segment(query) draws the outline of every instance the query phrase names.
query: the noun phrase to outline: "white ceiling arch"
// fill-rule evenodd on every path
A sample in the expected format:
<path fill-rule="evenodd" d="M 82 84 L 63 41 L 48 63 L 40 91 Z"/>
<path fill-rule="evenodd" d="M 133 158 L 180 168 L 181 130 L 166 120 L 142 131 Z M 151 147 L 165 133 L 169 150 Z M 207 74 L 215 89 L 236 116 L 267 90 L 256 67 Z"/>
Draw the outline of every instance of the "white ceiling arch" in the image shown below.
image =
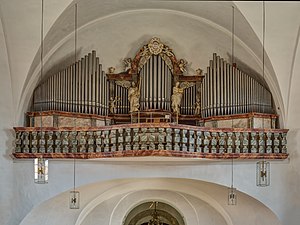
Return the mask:
<path fill-rule="evenodd" d="M 188 216 L 190 218 L 185 218 L 186 222 L 192 222 L 188 220 L 194 218 L 193 223 L 197 222 L 197 208 L 194 202 L 197 198 L 202 201 L 221 215 L 227 225 L 243 224 L 247 225 L 254 224 L 260 225 L 265 224 L 270 224 L 279 225 L 280 223 L 274 213 L 260 202 L 242 192 L 238 192 L 238 204 L 239 210 L 235 210 L 235 207 L 228 206 L 227 201 L 228 188 L 223 186 L 198 180 L 185 179 L 179 178 L 148 178 L 146 179 L 141 178 L 137 179 L 122 179 L 106 181 L 91 184 L 78 188 L 81 194 L 80 206 L 80 210 L 69 210 L 65 200 L 68 199 L 68 192 L 62 193 L 44 202 L 32 210 L 21 223 L 21 225 L 34 224 L 42 223 L 43 225 L 62 223 L 66 225 L 71 224 L 80 225 L 84 224 L 85 219 L 100 205 L 100 210 L 95 213 L 104 212 L 99 217 L 107 217 L 106 221 L 110 221 L 110 225 L 120 224 L 126 214 L 135 205 L 145 201 L 154 200 L 159 200 L 176 207 L 184 216 Z M 47 210 L 47 218 L 45 218 L 43 211 Z M 111 208 L 105 210 L 101 210 L 102 207 L 109 207 Z"/>

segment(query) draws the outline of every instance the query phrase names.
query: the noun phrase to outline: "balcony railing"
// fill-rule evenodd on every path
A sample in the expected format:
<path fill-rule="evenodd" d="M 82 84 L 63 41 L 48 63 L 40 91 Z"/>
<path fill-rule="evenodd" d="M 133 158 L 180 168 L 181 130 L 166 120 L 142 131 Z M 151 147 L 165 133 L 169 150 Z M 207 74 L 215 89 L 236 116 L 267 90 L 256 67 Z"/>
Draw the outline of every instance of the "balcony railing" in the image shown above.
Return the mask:
<path fill-rule="evenodd" d="M 219 159 L 228 158 L 255 159 L 259 158 L 272 159 L 284 159 L 288 157 L 287 150 L 287 141 L 286 139 L 288 130 L 284 129 L 252 129 L 230 128 L 211 128 L 183 125 L 177 125 L 166 123 L 137 123 L 97 127 L 54 128 L 50 127 L 41 128 L 35 127 L 18 127 L 14 128 L 16 133 L 15 148 L 13 155 L 17 158 L 33 158 L 41 156 L 48 158 L 85 158 L 83 159 L 95 158 L 137 156 L 166 156 Z"/>

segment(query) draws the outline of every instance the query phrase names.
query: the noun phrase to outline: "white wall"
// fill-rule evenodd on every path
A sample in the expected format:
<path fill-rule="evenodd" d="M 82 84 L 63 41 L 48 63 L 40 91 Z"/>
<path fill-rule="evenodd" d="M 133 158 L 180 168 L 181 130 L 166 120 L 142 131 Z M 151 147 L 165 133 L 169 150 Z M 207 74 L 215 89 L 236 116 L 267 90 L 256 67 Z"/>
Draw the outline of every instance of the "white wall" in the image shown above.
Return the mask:
<path fill-rule="evenodd" d="M 63 193 L 56 197 L 43 203 L 37 207 L 22 221 L 21 225 L 38 224 L 45 224 L 43 225 L 62 223 L 66 225 L 71 224 L 102 224 L 117 225 L 122 224 L 124 219 L 131 209 L 144 202 L 154 200 L 161 201 L 171 205 L 183 215 L 186 224 L 196 225 L 201 224 L 235 225 L 239 224 L 252 225 L 257 225 L 270 224 L 279 225 L 280 223 L 276 217 L 271 211 L 258 201 L 238 191 L 239 199 L 239 206 L 227 206 L 227 188 L 209 183 L 189 179 L 169 178 L 149 178 L 147 179 L 130 179 L 114 180 L 87 185 L 79 189 L 81 194 L 81 209 L 77 210 L 71 210 L 66 207 L 66 200 L 68 200 L 68 193 Z M 42 215 L 47 211 L 47 216 Z"/>
<path fill-rule="evenodd" d="M 1 16 L 0 18 L 0 81 L 0 147 L 0 202 L 0 220 L 2 224 L 15 224 L 14 217 L 14 211 L 12 210 L 14 207 L 14 203 L 12 200 L 15 193 L 14 191 L 13 178 L 14 177 L 12 161 L 10 157 L 12 146 L 13 133 L 12 128 L 14 125 L 14 112 L 12 109 L 12 96 L 11 81 L 10 70 L 8 60 L 7 50 L 3 30 Z"/>

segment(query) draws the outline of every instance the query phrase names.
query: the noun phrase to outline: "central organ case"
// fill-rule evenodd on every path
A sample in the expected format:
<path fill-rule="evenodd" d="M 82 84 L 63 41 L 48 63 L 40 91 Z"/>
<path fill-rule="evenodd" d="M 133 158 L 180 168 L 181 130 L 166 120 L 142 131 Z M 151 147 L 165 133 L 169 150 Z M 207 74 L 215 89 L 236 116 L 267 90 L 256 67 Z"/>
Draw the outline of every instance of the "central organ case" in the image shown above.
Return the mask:
<path fill-rule="evenodd" d="M 66 112 L 81 115 L 88 115 L 98 121 L 113 124 L 141 122 L 171 122 L 183 124 L 217 127 L 244 127 L 253 128 L 258 127 L 275 128 L 277 117 L 274 110 L 272 96 L 266 84 L 262 82 L 254 76 L 244 73 L 235 66 L 228 63 L 215 53 L 207 68 L 206 73 L 202 74 L 202 69 L 197 69 L 195 74 L 188 74 L 186 59 L 177 59 L 172 49 L 161 42 L 159 38 L 153 37 L 149 43 L 143 46 L 133 58 L 125 58 L 124 63 L 124 72 L 116 73 L 114 67 L 109 67 L 107 75 L 103 70 L 95 51 L 82 58 L 72 65 L 54 75 L 50 75 L 39 84 L 33 93 L 33 112 L 29 113 L 30 123 L 33 127 L 39 124 L 34 122 L 35 112 L 42 111 L 48 111 L 47 115 L 56 114 L 56 121 L 58 114 Z M 93 121 L 88 126 L 104 125 L 102 123 Z M 55 124 L 55 117 L 51 121 Z M 60 126 L 57 121 L 55 126 Z M 264 118 L 260 122 L 259 118 Z"/>

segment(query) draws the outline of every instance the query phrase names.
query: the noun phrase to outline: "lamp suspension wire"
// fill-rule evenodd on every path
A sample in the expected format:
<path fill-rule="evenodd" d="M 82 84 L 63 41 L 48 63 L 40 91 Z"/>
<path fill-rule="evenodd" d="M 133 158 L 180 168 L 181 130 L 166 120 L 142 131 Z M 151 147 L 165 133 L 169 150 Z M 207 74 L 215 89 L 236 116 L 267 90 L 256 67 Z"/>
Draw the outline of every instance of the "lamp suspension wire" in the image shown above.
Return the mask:
<path fill-rule="evenodd" d="M 76 172 L 76 165 L 75 154 L 73 157 L 73 191 L 75 192 L 76 178 L 75 174 Z"/>
<path fill-rule="evenodd" d="M 263 41 L 262 46 L 263 44 L 262 53 L 262 59 L 263 69 L 262 67 L 263 77 L 264 85 L 266 85 L 265 76 L 265 1 L 263 1 L 263 22 L 262 20 L 263 24 L 263 38 L 262 43 Z M 265 104 L 265 88 L 267 87 L 263 88 L 263 104 Z M 265 117 L 263 117 L 262 120 L 262 124 L 263 132 L 265 132 L 264 129 L 265 128 L 264 125 L 265 120 L 264 122 Z M 264 151 L 263 157 L 265 153 L 265 144 L 264 146 Z M 263 112 L 265 112 L 265 107 L 263 107 Z M 263 158 L 263 160 L 265 160 L 264 157 Z"/>
<path fill-rule="evenodd" d="M 265 84 L 263 85 L 266 85 L 265 76 L 265 1 L 263 1 L 263 50 L 262 48 L 263 52 L 262 58 L 263 62 L 263 79 Z M 263 103 L 265 106 L 265 90 L 266 86 L 263 90 Z M 264 127 L 264 116 L 263 118 L 263 129 Z M 265 107 L 263 107 L 263 112 L 265 112 Z"/>
<path fill-rule="evenodd" d="M 41 65 L 40 74 L 40 78 L 39 85 L 41 89 L 43 74 L 43 63 L 44 45 L 44 0 L 41 0 L 41 26 L 40 43 L 41 45 L 40 50 L 40 61 Z M 40 101 L 41 106 L 40 107 L 40 122 L 41 132 L 42 130 L 42 117 L 43 105 L 43 101 Z"/>
<path fill-rule="evenodd" d="M 234 19 L 235 13 L 234 15 L 235 11 L 234 6 L 232 6 L 232 36 L 231 51 L 231 56 L 232 54 L 231 63 L 233 68 L 234 60 L 234 31 L 235 33 L 234 27 L 235 23 L 234 25 Z"/>
<path fill-rule="evenodd" d="M 263 71 L 263 78 L 265 82 L 265 71 L 264 67 L 265 63 L 265 56 L 264 52 L 265 44 L 265 1 L 263 1 L 263 38 L 262 42 L 263 41 L 262 57 L 263 69 L 262 67 Z"/>
<path fill-rule="evenodd" d="M 74 144 L 72 149 L 73 157 L 73 189 L 74 190 L 70 191 L 69 205 L 70 209 L 79 209 L 79 198 L 80 196 L 79 191 L 76 191 L 76 160 L 77 144 L 77 140 L 74 148 Z M 74 51 L 74 76 L 71 77 L 76 77 L 76 62 L 77 56 L 76 52 L 77 48 L 77 3 L 75 3 L 74 6 Z M 73 133 L 75 133 L 75 141 L 76 139 L 77 134 L 76 127 L 76 122 L 77 118 L 75 115 L 74 122 Z M 74 102 L 71 103 L 74 104 Z"/>
<path fill-rule="evenodd" d="M 74 62 L 76 65 L 77 55 L 76 51 L 77 49 L 77 14 L 78 12 L 77 7 L 77 3 L 75 3 L 75 15 L 74 22 L 75 20 L 74 25 L 75 34 L 74 47 Z M 76 159 L 74 154 L 73 159 L 73 189 L 75 193 L 76 179 Z M 74 120 L 75 124 L 75 130 L 76 128 L 76 118 L 77 120 L 76 116 Z M 74 70 L 75 76 L 75 78 L 77 74 L 76 73 L 76 68 Z"/>
<path fill-rule="evenodd" d="M 265 128 L 265 122 L 264 124 L 265 117 L 263 117 L 262 120 L 262 131 L 264 135 L 263 146 L 262 150 L 259 150 L 259 153 L 262 154 L 262 158 L 263 159 L 258 162 L 257 161 L 256 176 L 256 185 L 260 187 L 265 187 L 270 185 L 270 163 L 265 161 L 265 154 L 269 151 L 267 146 L 266 145 L 266 140 L 267 138 L 265 137 L 266 133 Z M 267 84 L 265 80 L 265 1 L 263 1 L 262 10 L 262 73 L 264 85 L 266 86 Z M 265 106 L 265 87 L 263 90 L 263 103 Z M 265 112 L 265 107 L 263 107 L 263 112 Z"/>
<path fill-rule="evenodd" d="M 234 71 L 234 35 L 235 29 L 234 31 L 235 26 L 235 22 L 234 24 L 235 18 L 235 9 L 233 5 L 232 8 L 232 47 L 231 45 L 232 49 L 232 68 Z M 233 169 L 233 154 L 232 152 L 231 163 L 231 188 L 233 188 L 233 184 L 234 178 L 233 179 L 234 174 Z M 232 119 L 232 129 L 233 127 L 233 117 Z M 233 70 L 232 73 L 233 75 Z"/>
<path fill-rule="evenodd" d="M 42 119 L 43 105 L 44 101 L 43 100 L 42 86 L 43 70 L 43 65 L 44 43 L 44 39 L 43 41 L 44 35 L 44 0 L 41 0 L 41 12 L 40 43 L 40 77 L 38 77 L 37 82 L 37 90 L 39 87 L 40 93 L 40 97 L 39 101 L 40 105 L 40 129 L 38 133 L 36 134 L 38 135 L 37 140 L 37 152 L 39 156 L 37 156 L 34 160 L 34 182 L 39 184 L 43 184 L 48 183 L 48 160 L 43 159 L 43 153 L 45 153 L 45 147 L 43 141 L 45 141 L 44 137 L 43 128 L 43 117 Z"/>
<path fill-rule="evenodd" d="M 75 3 L 75 37 L 74 46 L 75 44 L 74 49 L 75 49 L 74 56 L 74 63 L 76 63 L 77 57 L 77 25 L 78 27 L 77 21 L 78 23 L 77 19 L 78 20 L 77 16 L 78 12 L 77 3 Z M 76 75 L 76 69 L 75 71 L 75 77 Z"/>

